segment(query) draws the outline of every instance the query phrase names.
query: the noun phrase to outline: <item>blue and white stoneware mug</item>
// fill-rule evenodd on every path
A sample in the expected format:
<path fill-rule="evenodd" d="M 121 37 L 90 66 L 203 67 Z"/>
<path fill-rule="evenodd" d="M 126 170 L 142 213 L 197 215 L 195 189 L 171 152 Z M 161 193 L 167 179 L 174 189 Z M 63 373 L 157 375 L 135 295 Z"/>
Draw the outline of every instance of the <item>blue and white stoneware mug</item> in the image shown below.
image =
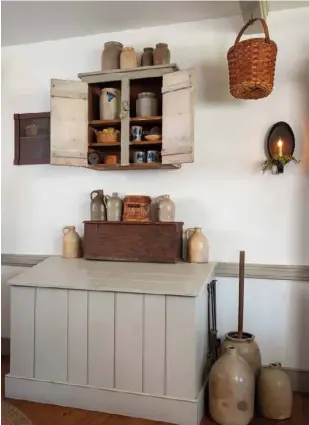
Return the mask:
<path fill-rule="evenodd" d="M 159 162 L 159 151 L 154 150 L 151 150 L 147 151 L 147 160 L 148 164 L 150 162 Z"/>
<path fill-rule="evenodd" d="M 142 163 L 146 162 L 146 153 L 142 151 L 137 151 L 135 152 L 134 153 L 134 163 Z"/>
<path fill-rule="evenodd" d="M 143 130 L 141 126 L 132 126 L 131 129 L 131 135 L 132 141 L 141 141 L 142 139 L 142 132 Z"/>

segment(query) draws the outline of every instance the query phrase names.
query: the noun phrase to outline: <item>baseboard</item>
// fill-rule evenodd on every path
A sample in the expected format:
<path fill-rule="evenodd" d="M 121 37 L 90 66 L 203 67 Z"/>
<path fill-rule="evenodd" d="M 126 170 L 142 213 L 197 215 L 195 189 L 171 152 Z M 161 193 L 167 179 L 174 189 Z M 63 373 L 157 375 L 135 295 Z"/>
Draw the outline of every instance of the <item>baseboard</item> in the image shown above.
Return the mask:
<path fill-rule="evenodd" d="M 10 339 L 8 338 L 2 338 L 1 336 L 1 355 L 5 356 L 9 356 L 10 354 Z"/>
<path fill-rule="evenodd" d="M 177 399 L 165 396 L 157 396 L 146 394 L 92 387 L 59 382 L 53 382 L 28 378 L 23 378 L 6 374 L 5 381 L 5 396 L 9 398 L 21 399 L 25 400 L 70 407 L 102 412 L 171 423 L 181 425 L 198 425 L 203 415 L 204 395 L 204 390 L 202 390 L 198 399 L 194 400 Z"/>
<path fill-rule="evenodd" d="M 309 393 L 309 371 L 305 370 L 300 370 L 288 368 L 284 368 L 282 369 L 286 372 L 290 379 L 292 387 L 293 392 Z"/>
<path fill-rule="evenodd" d="M 296 266 L 290 265 L 251 264 L 246 264 L 245 269 L 245 278 L 262 279 L 281 280 L 304 281 L 309 282 L 309 266 L 305 265 Z M 34 255 L 12 254 L 1 254 L 2 265 L 9 266 L 14 266 L 31 267 L 43 261 L 49 257 L 45 255 Z M 218 262 L 216 270 L 216 276 L 221 277 L 238 277 L 239 271 L 239 267 L 238 263 Z"/>

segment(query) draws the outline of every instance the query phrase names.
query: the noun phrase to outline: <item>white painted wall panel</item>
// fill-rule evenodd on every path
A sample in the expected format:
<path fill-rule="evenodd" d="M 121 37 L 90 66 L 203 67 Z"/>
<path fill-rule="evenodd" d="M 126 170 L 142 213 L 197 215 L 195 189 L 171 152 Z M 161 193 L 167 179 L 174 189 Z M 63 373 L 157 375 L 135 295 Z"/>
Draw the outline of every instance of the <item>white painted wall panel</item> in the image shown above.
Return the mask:
<path fill-rule="evenodd" d="M 195 300 L 195 311 L 196 329 L 195 327 L 196 335 L 196 395 L 198 395 L 201 388 L 204 385 L 206 377 L 206 371 L 205 369 L 207 360 L 208 340 L 208 294 L 207 287 L 206 285 L 201 294 Z"/>
<path fill-rule="evenodd" d="M 195 298 L 173 297 L 167 296 L 166 299 L 166 394 L 169 396 L 192 399 L 197 397 L 196 388 L 196 350 L 195 346 L 196 342 L 195 321 Z"/>
<path fill-rule="evenodd" d="M 10 368 L 10 372 L 12 375 L 32 378 L 34 374 L 34 331 L 35 326 L 34 322 L 35 300 L 36 288 L 14 287 L 11 290 L 11 347 Z"/>
<path fill-rule="evenodd" d="M 10 338 L 10 286 L 6 284 L 10 279 L 16 276 L 28 268 L 24 267 L 5 266 L 1 266 L 1 338 Z"/>
<path fill-rule="evenodd" d="M 116 298 L 115 325 L 115 387 L 118 389 L 138 392 L 142 392 L 143 342 L 143 319 L 144 295 L 117 293 Z"/>
<path fill-rule="evenodd" d="M 47 289 L 37 288 L 35 318 L 35 378 L 56 381 L 67 382 L 67 335 L 68 337 L 67 326 L 68 317 L 67 315 L 68 299 L 66 290 L 56 289 Z"/>
<path fill-rule="evenodd" d="M 165 317 L 165 296 L 145 295 L 144 314 L 144 341 L 143 345 L 144 349 L 143 364 L 143 392 L 146 393 L 164 395 L 165 389 L 165 326 L 166 322 Z"/>
<path fill-rule="evenodd" d="M 68 292 L 68 382 L 72 383 L 85 385 L 87 384 L 88 366 L 88 334 L 87 336 L 88 328 L 88 307 L 87 303 L 88 293 L 84 291 L 73 290 Z"/>
<path fill-rule="evenodd" d="M 108 292 L 89 292 L 88 309 L 88 330 L 89 334 L 88 347 L 88 384 L 99 387 L 114 388 L 114 293 Z"/>

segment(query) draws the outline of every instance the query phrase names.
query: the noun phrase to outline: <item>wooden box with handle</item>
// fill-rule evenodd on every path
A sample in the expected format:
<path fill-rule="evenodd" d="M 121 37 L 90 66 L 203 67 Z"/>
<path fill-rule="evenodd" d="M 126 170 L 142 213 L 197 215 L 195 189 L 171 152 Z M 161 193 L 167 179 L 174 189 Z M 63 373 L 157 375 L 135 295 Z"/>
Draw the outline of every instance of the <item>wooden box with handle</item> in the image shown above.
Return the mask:
<path fill-rule="evenodd" d="M 178 222 L 163 223 L 155 222 L 145 222 L 141 223 L 133 222 L 84 221 L 84 258 L 95 260 L 118 261 L 155 262 L 174 263 L 182 260 L 183 222 Z"/>

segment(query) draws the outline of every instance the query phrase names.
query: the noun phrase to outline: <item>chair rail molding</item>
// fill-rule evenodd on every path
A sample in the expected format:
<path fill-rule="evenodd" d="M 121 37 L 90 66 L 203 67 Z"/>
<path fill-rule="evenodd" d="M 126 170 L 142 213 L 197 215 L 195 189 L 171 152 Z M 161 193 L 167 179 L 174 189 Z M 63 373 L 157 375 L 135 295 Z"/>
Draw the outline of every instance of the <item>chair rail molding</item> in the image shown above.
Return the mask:
<path fill-rule="evenodd" d="M 298 281 L 304 281 L 309 282 L 309 265 L 283 265 L 261 264 L 245 264 L 245 277 L 255 279 L 287 280 Z M 47 255 L 37 255 L 15 254 L 1 254 L 2 266 L 9 266 L 32 267 L 50 257 Z M 216 272 L 216 276 L 221 277 L 238 277 L 238 263 L 226 262 L 218 262 Z"/>

